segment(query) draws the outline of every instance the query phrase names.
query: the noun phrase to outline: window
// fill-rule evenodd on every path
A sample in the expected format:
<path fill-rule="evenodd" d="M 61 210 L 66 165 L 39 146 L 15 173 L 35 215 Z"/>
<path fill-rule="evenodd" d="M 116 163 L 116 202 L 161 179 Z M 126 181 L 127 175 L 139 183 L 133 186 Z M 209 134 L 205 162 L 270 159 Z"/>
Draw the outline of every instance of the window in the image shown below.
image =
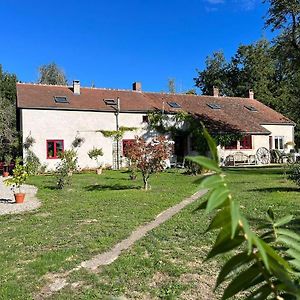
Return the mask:
<path fill-rule="evenodd" d="M 59 158 L 59 154 L 63 152 L 64 150 L 64 144 L 63 140 L 47 140 L 47 159 L 57 159 Z"/>
<path fill-rule="evenodd" d="M 54 96 L 54 99 L 55 103 L 69 103 L 69 102 L 66 96 Z"/>
<path fill-rule="evenodd" d="M 252 112 L 257 112 L 258 111 L 255 107 L 251 106 L 246 106 L 245 104 L 245 108 Z"/>
<path fill-rule="evenodd" d="M 103 99 L 106 105 L 117 105 L 117 103 L 115 99 Z"/>
<path fill-rule="evenodd" d="M 127 157 L 128 149 L 131 147 L 132 143 L 136 140 L 132 139 L 125 139 L 122 141 L 123 155 L 123 156 Z"/>
<path fill-rule="evenodd" d="M 282 150 L 284 149 L 283 137 L 281 136 L 276 136 L 274 137 L 275 149 Z"/>
<path fill-rule="evenodd" d="M 240 141 L 240 149 L 252 149 L 252 137 L 251 135 L 247 135 L 243 137 Z"/>
<path fill-rule="evenodd" d="M 271 136 L 269 136 L 269 150 L 273 149 L 273 137 Z"/>
<path fill-rule="evenodd" d="M 167 102 L 170 107 L 173 108 L 181 108 L 181 105 L 175 102 Z"/>
<path fill-rule="evenodd" d="M 221 106 L 219 104 L 213 103 L 208 103 L 210 104 L 206 104 L 212 109 L 221 109 Z"/>
<path fill-rule="evenodd" d="M 144 115 L 142 118 L 142 122 L 145 123 L 149 123 L 149 119 L 148 115 Z"/>

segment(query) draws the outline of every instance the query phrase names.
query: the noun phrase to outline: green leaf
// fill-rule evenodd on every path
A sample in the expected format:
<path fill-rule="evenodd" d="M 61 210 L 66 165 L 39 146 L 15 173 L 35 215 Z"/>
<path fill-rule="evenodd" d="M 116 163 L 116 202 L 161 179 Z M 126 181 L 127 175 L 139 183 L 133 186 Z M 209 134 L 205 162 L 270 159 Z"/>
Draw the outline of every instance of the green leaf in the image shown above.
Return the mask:
<path fill-rule="evenodd" d="M 228 224 L 229 219 L 230 215 L 230 211 L 229 207 L 225 207 L 225 208 L 219 211 L 215 216 L 211 222 L 207 230 L 207 232 L 209 231 L 223 227 L 227 224 Z"/>
<path fill-rule="evenodd" d="M 297 259 L 293 259 L 295 260 L 291 260 L 289 261 L 292 266 L 293 266 L 298 270 L 300 270 L 300 261 Z"/>
<path fill-rule="evenodd" d="M 231 224 L 227 224 L 226 226 L 221 229 L 213 246 L 213 247 L 207 256 L 207 259 L 211 258 L 217 255 L 218 254 L 227 252 L 237 247 L 243 243 L 244 241 L 244 237 L 242 236 L 235 236 L 234 239 L 230 239 L 231 233 Z"/>
<path fill-rule="evenodd" d="M 293 258 L 299 261 L 300 264 L 300 251 L 298 251 L 294 249 L 288 249 L 286 252 Z"/>
<path fill-rule="evenodd" d="M 287 236 L 281 235 L 277 237 L 277 242 L 278 242 L 282 243 L 288 247 L 293 248 L 299 251 L 300 251 L 300 243 L 296 241 L 292 238 Z"/>
<path fill-rule="evenodd" d="M 266 284 L 262 286 L 255 291 L 249 296 L 244 300 L 263 300 L 267 299 L 268 296 L 272 293 L 272 289 L 269 284 Z"/>
<path fill-rule="evenodd" d="M 259 267 L 255 264 L 249 268 L 242 272 L 232 280 L 225 290 L 223 294 L 222 299 L 227 299 L 248 288 L 248 287 L 252 286 L 252 282 L 256 280 L 257 278 L 261 278 L 261 271 Z"/>
<path fill-rule="evenodd" d="M 294 217 L 292 216 L 294 215 L 289 215 L 285 216 L 276 221 L 274 224 L 275 227 L 279 227 L 283 225 L 285 225 L 291 222 Z"/>
<path fill-rule="evenodd" d="M 204 167 L 205 168 L 216 172 L 219 173 L 221 172 L 221 170 L 218 165 L 218 163 L 211 159 L 204 156 L 187 156 L 186 159 L 187 160 L 191 161 L 199 165 Z"/>
<path fill-rule="evenodd" d="M 267 270 L 270 270 L 269 266 L 269 262 L 267 254 L 265 247 L 266 244 L 260 239 L 257 236 L 253 235 L 252 237 L 253 243 L 257 248 L 259 252 L 260 257 L 261 257 L 264 264 Z"/>
<path fill-rule="evenodd" d="M 233 238 L 235 234 L 237 228 L 240 220 L 240 216 L 239 207 L 235 200 L 231 200 L 230 203 L 231 221 L 232 229 L 231 238 Z"/>
<path fill-rule="evenodd" d="M 214 174 L 212 175 L 208 175 L 203 177 L 198 181 L 196 182 L 201 185 L 199 186 L 201 187 L 209 189 L 219 187 L 217 186 L 223 185 L 224 187 L 224 181 L 222 177 L 218 174 Z"/>
<path fill-rule="evenodd" d="M 208 144 L 213 160 L 218 164 L 219 161 L 218 156 L 217 148 L 216 144 L 214 140 L 208 132 L 206 128 L 205 128 L 203 124 L 202 123 L 204 136 Z"/>
<path fill-rule="evenodd" d="M 220 187 L 220 188 L 213 190 L 211 194 L 209 196 L 208 203 L 206 208 L 206 212 L 208 213 L 212 211 L 216 208 L 220 207 L 228 198 L 229 193 L 228 189 L 224 188 L 225 187 Z"/>
<path fill-rule="evenodd" d="M 299 242 L 300 242 L 300 234 L 299 236 L 296 232 L 286 229 L 277 229 L 276 232 L 279 235 L 287 236 L 294 239 L 295 240 Z"/>
<path fill-rule="evenodd" d="M 228 273 L 229 275 L 232 271 L 236 272 L 237 269 L 245 264 L 249 263 L 255 257 L 252 255 L 248 255 L 248 253 L 244 252 L 242 253 L 240 253 L 234 256 L 226 262 L 219 273 L 216 284 L 216 288 L 224 281 L 228 278 Z"/>

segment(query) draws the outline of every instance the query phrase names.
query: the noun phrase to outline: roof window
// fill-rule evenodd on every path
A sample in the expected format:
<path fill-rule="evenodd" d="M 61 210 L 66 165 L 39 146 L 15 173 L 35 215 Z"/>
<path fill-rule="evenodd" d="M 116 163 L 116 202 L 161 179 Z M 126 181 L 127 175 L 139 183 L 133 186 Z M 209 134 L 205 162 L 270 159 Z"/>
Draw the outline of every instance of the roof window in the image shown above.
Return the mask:
<path fill-rule="evenodd" d="M 167 102 L 170 107 L 173 108 L 181 108 L 181 105 L 175 102 Z"/>
<path fill-rule="evenodd" d="M 258 111 L 255 107 L 251 106 L 246 106 L 245 104 L 245 108 L 252 112 L 257 112 Z"/>
<path fill-rule="evenodd" d="M 103 99 L 106 105 L 117 105 L 117 103 L 115 99 Z"/>
<path fill-rule="evenodd" d="M 206 104 L 212 109 L 221 109 L 221 106 L 219 104 L 213 103 L 208 103 L 210 104 Z"/>
<path fill-rule="evenodd" d="M 54 96 L 54 99 L 55 103 L 69 103 L 69 102 L 66 96 Z"/>

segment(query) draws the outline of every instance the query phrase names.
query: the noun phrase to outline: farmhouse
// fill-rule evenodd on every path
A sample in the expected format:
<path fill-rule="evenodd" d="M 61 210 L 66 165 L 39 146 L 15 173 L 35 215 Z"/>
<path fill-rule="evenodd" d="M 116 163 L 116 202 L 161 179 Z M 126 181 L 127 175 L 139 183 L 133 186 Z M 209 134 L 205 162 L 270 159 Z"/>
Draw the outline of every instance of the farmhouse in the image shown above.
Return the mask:
<path fill-rule="evenodd" d="M 241 133 L 242 137 L 238 141 L 234 141 L 225 147 L 219 147 L 220 156 L 224 159 L 233 152 L 242 152 L 248 155 L 255 155 L 258 149 L 263 148 L 290 151 L 294 144 L 294 123 L 289 119 L 254 99 L 254 94 L 250 90 L 248 98 L 228 97 L 220 97 L 216 88 L 212 96 L 204 96 L 143 92 L 141 83 L 135 82 L 132 90 L 118 90 L 80 87 L 80 82 L 75 80 L 72 86 L 62 86 L 17 83 L 17 101 L 19 128 L 22 133 L 23 141 L 28 137 L 33 137 L 36 141 L 31 149 L 40 160 L 42 164 L 47 164 L 48 169 L 53 169 L 59 160 L 58 153 L 69 148 L 76 137 L 84 138 L 85 142 L 78 150 L 78 163 L 81 168 L 96 168 L 95 162 L 88 157 L 87 153 L 94 147 L 103 149 L 104 154 L 102 158 L 103 163 L 116 167 L 117 153 L 122 156 L 124 146 L 137 135 L 148 138 L 156 134 L 153 130 L 149 130 L 148 123 L 148 113 L 154 111 L 161 111 L 165 114 L 173 115 L 181 111 L 187 112 L 210 124 L 220 132 L 232 131 Z M 190 154 L 195 154 L 193 136 L 175 139 L 175 154 L 180 157 Z M 112 138 L 103 136 L 101 130 L 113 131 L 118 127 L 133 127 L 134 131 L 125 132 L 118 148 L 116 142 Z M 26 158 L 26 150 L 24 154 Z"/>

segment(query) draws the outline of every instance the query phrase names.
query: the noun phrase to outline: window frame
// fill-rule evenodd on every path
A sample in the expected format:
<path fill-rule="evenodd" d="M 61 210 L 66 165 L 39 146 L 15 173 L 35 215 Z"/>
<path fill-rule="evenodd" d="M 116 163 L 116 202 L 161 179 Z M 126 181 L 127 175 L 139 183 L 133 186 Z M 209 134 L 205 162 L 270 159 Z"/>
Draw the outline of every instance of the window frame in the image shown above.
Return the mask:
<path fill-rule="evenodd" d="M 274 136 L 274 149 L 279 150 L 284 150 L 284 136 Z M 280 146 L 280 141 L 279 143 L 280 139 L 282 142 L 282 148 L 278 147 L 276 147 L 276 142 L 277 140 L 277 145 Z"/>
<path fill-rule="evenodd" d="M 57 144 L 55 143 L 60 142 L 62 143 L 62 152 L 64 152 L 64 140 L 62 139 L 47 139 L 46 142 L 46 158 L 49 159 L 59 159 L 57 151 L 57 146 L 56 146 Z M 49 156 L 48 149 L 48 143 L 54 143 L 54 151 L 53 156 Z"/>

